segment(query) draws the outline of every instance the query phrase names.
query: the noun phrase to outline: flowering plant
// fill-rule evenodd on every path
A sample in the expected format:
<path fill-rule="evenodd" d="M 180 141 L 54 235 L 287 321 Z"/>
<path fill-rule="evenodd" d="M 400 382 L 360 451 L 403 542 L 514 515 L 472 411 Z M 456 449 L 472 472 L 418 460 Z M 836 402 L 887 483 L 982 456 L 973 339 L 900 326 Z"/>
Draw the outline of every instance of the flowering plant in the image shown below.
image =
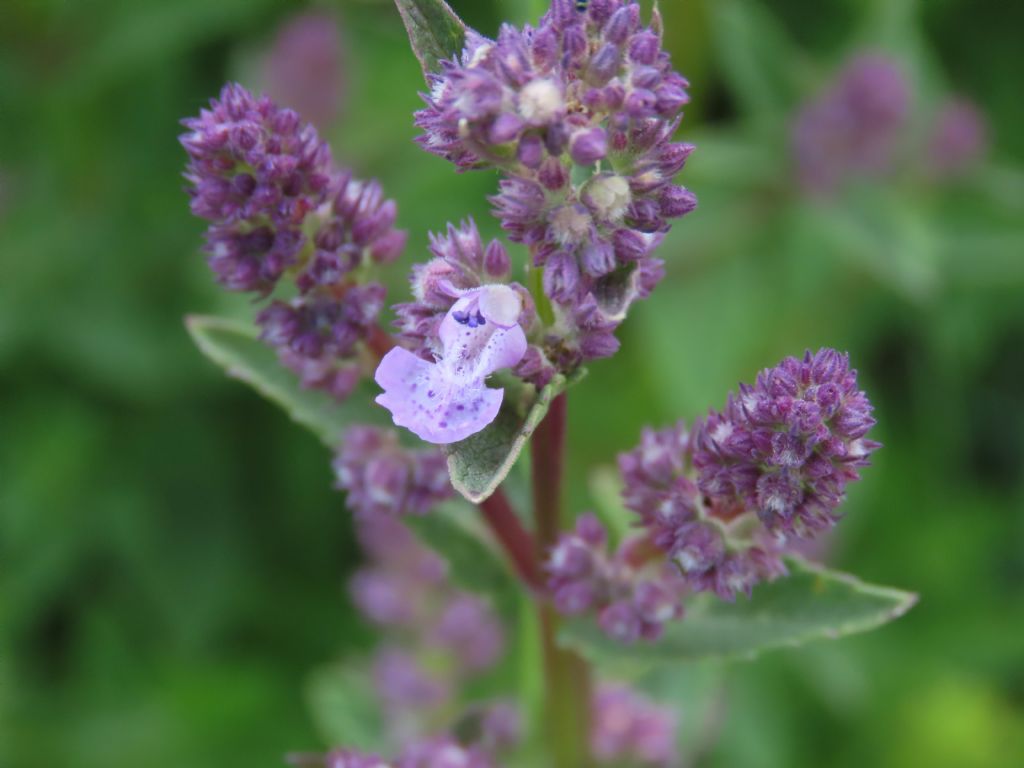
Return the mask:
<path fill-rule="evenodd" d="M 568 390 L 583 378 L 587 361 L 616 355 L 618 329 L 635 303 L 651 296 L 667 269 L 658 249 L 673 222 L 696 209 L 696 197 L 674 181 L 695 147 L 675 140 L 689 86 L 661 46 L 662 22 L 656 6 L 647 24 L 632 0 L 555 0 L 536 28 L 504 26 L 493 41 L 466 27 L 442 0 L 396 0 L 429 87 L 415 119 L 422 147 L 465 171 L 492 169 L 501 176 L 492 209 L 511 242 L 525 245 L 530 261 L 519 265 L 500 239 L 485 244 L 472 220 L 449 226 L 429 242 L 431 258 L 411 271 L 411 300 L 394 305 L 396 334 L 384 330 L 385 290 L 380 276 L 407 247 L 395 204 L 380 187 L 336 166 L 314 128 L 294 112 L 231 84 L 198 117 L 184 120 L 191 210 L 208 221 L 208 263 L 224 289 L 252 293 L 261 306 L 251 326 L 209 317 L 190 317 L 189 328 L 204 353 L 281 405 L 328 444 L 368 562 L 350 582 L 352 600 L 386 638 L 370 663 L 344 673 L 345 699 L 352 709 L 376 701 L 377 725 L 324 755 L 293 755 L 294 762 L 338 768 L 545 765 L 674 766 L 684 761 L 673 702 L 644 695 L 644 680 L 706 657 L 751 657 L 762 650 L 870 629 L 907 611 L 915 597 L 807 564 L 795 554 L 838 522 L 847 487 L 879 446 L 870 436 L 873 410 L 846 355 L 828 348 L 780 361 L 696 421 L 642 431 L 637 447 L 618 458 L 620 503 L 566 522 L 561 504 Z M 520 486 L 527 469 L 518 459 L 529 445 L 529 491 Z"/>

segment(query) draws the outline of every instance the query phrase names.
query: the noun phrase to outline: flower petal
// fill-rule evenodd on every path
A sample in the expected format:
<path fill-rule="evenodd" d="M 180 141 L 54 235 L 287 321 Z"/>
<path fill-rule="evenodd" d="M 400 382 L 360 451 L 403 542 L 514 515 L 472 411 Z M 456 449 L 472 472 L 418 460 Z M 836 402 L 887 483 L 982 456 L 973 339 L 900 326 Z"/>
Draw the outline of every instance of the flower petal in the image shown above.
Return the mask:
<path fill-rule="evenodd" d="M 457 442 L 481 430 L 494 420 L 501 406 L 504 390 L 487 388 L 482 380 L 471 382 L 455 381 L 446 376 L 442 365 L 430 363 L 401 348 L 394 348 L 386 354 L 377 370 L 375 380 L 386 391 L 376 398 L 376 402 L 391 411 L 394 423 L 408 429 L 426 442 L 444 444 Z"/>
<path fill-rule="evenodd" d="M 443 346 L 443 357 L 439 364 L 453 380 L 468 382 L 481 381 L 495 371 L 513 366 L 520 361 L 528 348 L 525 334 L 517 322 L 518 312 L 513 315 L 508 305 L 510 295 L 521 312 L 521 300 L 515 292 L 504 286 L 488 286 L 482 289 L 468 293 L 456 302 L 441 323 L 439 333 Z"/>

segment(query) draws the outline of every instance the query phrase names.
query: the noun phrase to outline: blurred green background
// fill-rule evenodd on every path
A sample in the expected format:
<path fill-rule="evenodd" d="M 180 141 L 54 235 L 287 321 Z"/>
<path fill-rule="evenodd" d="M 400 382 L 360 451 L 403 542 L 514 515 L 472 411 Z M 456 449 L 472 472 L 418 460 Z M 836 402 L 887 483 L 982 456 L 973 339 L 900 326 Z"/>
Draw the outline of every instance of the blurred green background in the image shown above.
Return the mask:
<path fill-rule="evenodd" d="M 865 766 L 994 767 L 1024 765 L 1024 100 L 1020 99 L 1022 4 L 983 0 L 661 0 L 674 61 L 692 79 L 694 101 L 680 134 L 700 146 L 681 178 L 701 199 L 701 208 L 678 225 L 664 247 L 670 277 L 623 327 L 624 352 L 597 365 L 571 398 L 571 498 L 575 512 L 588 506 L 588 468 L 633 445 L 642 425 L 694 417 L 781 356 L 825 344 L 849 350 L 877 407 L 884 450 L 852 494 L 829 560 L 870 580 L 921 592 L 921 603 L 906 618 L 871 635 L 785 652 L 730 669 L 718 736 L 704 739 L 698 765 L 738 767 Z M 4 768 L 97 768 L 278 765 L 286 749 L 319 747 L 303 690 L 310 670 L 369 642 L 341 588 L 357 557 L 326 455 L 314 438 L 201 358 L 183 331 L 187 312 L 249 313 L 246 303 L 215 288 L 199 251 L 203 225 L 190 217 L 182 187 L 178 119 L 195 113 L 229 79 L 263 85 L 276 32 L 307 5 L 279 0 L 2 0 L 0 14 L 0 764 Z M 383 181 L 412 237 L 407 262 L 423 258 L 426 231 L 472 213 L 488 235 L 498 233 L 483 200 L 497 185 L 493 174 L 460 175 L 414 146 L 411 117 L 422 82 L 396 14 L 386 0 L 339 0 L 318 6 L 334 14 L 341 41 L 341 115 L 325 129 L 339 160 Z M 936 180 L 909 162 L 886 178 L 857 182 L 830 199 L 808 199 L 795 186 L 787 128 L 800 104 L 815 97 L 851 53 L 882 51 L 897 58 L 912 83 L 912 130 L 926 131 L 944 95 L 966 94 L 989 121 L 989 152 L 960 177 Z M 537 15 L 532 0 L 455 0 L 453 6 L 483 33 Z M 396 270 L 393 296 L 403 296 L 402 270 Z"/>

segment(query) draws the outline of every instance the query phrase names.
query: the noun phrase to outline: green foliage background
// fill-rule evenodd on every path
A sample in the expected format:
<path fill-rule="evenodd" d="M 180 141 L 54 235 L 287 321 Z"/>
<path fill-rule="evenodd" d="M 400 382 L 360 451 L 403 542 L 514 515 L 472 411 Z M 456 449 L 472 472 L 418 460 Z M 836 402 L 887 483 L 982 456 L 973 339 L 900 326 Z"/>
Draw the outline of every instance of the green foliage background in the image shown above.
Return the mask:
<path fill-rule="evenodd" d="M 701 147 L 682 176 L 703 204 L 665 243 L 670 278 L 626 323 L 621 355 L 596 365 L 571 397 L 571 500 L 576 512 L 591 506 L 589 469 L 633 444 L 642 425 L 696 416 L 780 356 L 825 344 L 849 349 L 877 406 L 884 450 L 852 495 L 829 562 L 871 580 L 921 592 L 921 604 L 901 621 L 873 634 L 730 667 L 717 738 L 703 733 L 700 765 L 751 768 L 872 765 L 992 768 L 1024 762 L 1024 442 L 1024 102 L 1019 98 L 1021 5 L 979 0 L 663 0 L 669 48 L 695 86 L 684 133 Z M 179 117 L 195 113 L 228 77 L 256 85 L 256 61 L 281 21 L 305 5 L 277 0 L 81 0 L 4 0 L 0 19 L 0 767 L 274 766 L 288 749 L 320 746 L 303 690 L 310 670 L 371 643 L 341 589 L 357 558 L 342 497 L 333 491 L 328 458 L 314 438 L 202 359 L 186 336 L 181 317 L 192 311 L 245 315 L 248 306 L 214 288 L 198 250 L 203 225 L 189 216 L 180 178 Z M 831 205 L 801 200 L 792 188 L 784 128 L 788 116 L 856 48 L 887 50 L 904 60 L 916 83 L 915 115 L 923 127 L 939 94 L 963 91 L 981 104 L 992 122 L 993 147 L 986 165 L 970 177 L 938 189 L 915 179 L 859 187 Z M 497 183 L 493 174 L 458 175 L 411 143 L 420 76 L 393 7 L 383 0 L 336 1 L 347 51 L 345 115 L 329 133 L 337 158 L 383 180 L 411 234 L 408 262 L 422 258 L 427 231 L 471 213 L 489 235 L 498 233 L 483 201 Z M 452 4 L 475 27 L 492 34 L 501 18 L 523 21 L 536 13 L 536 0 L 465 0 Z"/>

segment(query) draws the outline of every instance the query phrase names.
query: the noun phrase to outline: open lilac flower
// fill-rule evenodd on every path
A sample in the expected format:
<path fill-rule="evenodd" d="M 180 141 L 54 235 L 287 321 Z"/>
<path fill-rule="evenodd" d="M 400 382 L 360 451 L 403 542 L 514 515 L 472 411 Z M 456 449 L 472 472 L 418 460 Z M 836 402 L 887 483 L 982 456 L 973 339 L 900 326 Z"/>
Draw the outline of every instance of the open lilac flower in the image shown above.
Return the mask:
<path fill-rule="evenodd" d="M 408 342 L 411 350 L 428 360 L 440 352 L 439 343 L 440 324 L 454 303 L 467 291 L 489 284 L 508 281 L 511 265 L 508 252 L 499 240 L 493 240 L 485 246 L 473 219 L 469 218 L 456 226 L 449 223 L 445 234 L 430 234 L 429 250 L 435 258 L 413 267 L 411 279 L 412 302 L 396 305 L 397 324 L 402 339 Z M 509 286 L 518 291 L 523 300 L 523 310 L 519 322 L 527 331 L 534 315 L 529 294 L 523 286 L 513 283 Z"/>
<path fill-rule="evenodd" d="M 385 391 L 375 400 L 391 412 L 396 425 L 406 427 L 428 443 L 442 444 L 456 442 L 480 431 L 496 418 L 503 398 L 503 390 L 487 388 L 485 379 L 496 371 L 516 365 L 526 352 L 527 342 L 519 321 L 523 305 L 521 295 L 509 286 L 494 283 L 463 292 L 446 314 L 439 327 L 441 351 L 436 362 L 429 362 L 403 348 L 394 348 L 382 359 L 374 378 Z"/>

